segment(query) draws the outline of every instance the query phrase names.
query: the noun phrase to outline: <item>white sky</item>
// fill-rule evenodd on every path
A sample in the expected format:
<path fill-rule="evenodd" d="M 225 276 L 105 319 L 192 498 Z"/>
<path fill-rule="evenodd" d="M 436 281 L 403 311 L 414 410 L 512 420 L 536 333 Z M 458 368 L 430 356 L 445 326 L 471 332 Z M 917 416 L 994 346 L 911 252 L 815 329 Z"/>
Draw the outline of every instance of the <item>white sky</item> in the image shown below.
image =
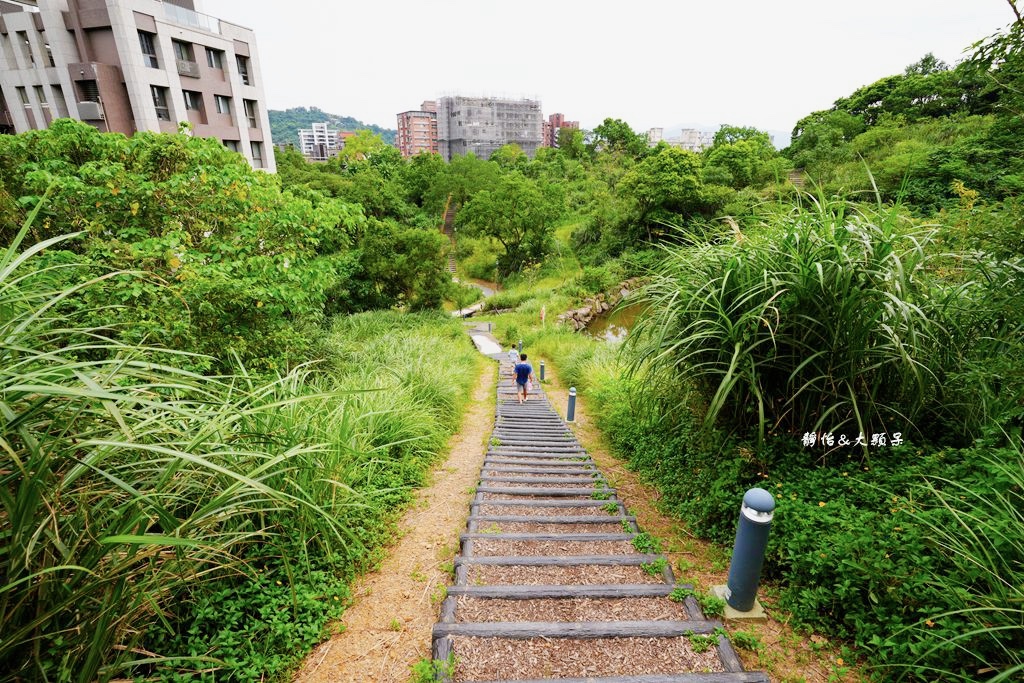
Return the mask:
<path fill-rule="evenodd" d="M 797 120 L 882 77 L 897 73 L 929 52 L 951 64 L 962 59 L 965 48 L 1011 23 L 1014 18 L 1006 0 L 632 0 L 608 3 L 597 0 L 348 0 L 200 0 L 197 7 L 208 14 L 255 30 L 269 108 L 309 106 L 395 129 L 396 114 L 446 94 L 487 95 L 540 99 L 544 115 L 560 111 L 589 130 L 607 117 L 624 119 L 635 130 L 692 126 L 715 130 L 722 122 L 788 133 Z"/>

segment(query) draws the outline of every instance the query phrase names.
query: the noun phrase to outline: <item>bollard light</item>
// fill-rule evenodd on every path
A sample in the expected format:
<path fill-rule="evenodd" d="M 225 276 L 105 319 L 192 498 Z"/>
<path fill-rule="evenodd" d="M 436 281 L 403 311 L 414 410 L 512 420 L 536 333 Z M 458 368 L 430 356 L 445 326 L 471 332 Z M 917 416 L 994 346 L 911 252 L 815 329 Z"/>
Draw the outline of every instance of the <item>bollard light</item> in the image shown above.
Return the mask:
<path fill-rule="evenodd" d="M 518 343 L 518 351 L 521 355 L 523 346 L 523 341 L 521 338 Z"/>
<path fill-rule="evenodd" d="M 771 523 L 775 506 L 775 501 L 769 492 L 760 488 L 752 488 L 745 493 L 741 507 L 741 512 L 730 567 L 725 597 L 729 606 L 741 612 L 750 611 L 754 606 Z"/>
<path fill-rule="evenodd" d="M 576 387 L 571 387 L 569 391 L 568 403 L 567 412 L 567 422 L 573 422 L 574 418 L 576 399 Z"/>
<path fill-rule="evenodd" d="M 545 364 L 543 360 L 541 360 L 540 363 L 540 375 L 539 373 L 540 380 L 542 383 L 545 379 Z"/>
<path fill-rule="evenodd" d="M 490 332 L 492 331 L 492 325 L 489 321 L 487 325 L 488 325 L 487 331 Z"/>

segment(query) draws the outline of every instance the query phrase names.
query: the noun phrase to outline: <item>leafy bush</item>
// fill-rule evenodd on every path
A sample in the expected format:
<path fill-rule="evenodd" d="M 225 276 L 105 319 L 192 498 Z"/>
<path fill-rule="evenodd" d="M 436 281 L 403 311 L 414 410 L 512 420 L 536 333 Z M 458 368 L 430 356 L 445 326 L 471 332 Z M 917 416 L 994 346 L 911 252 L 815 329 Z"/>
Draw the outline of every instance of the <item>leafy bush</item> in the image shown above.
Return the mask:
<path fill-rule="evenodd" d="M 188 136 L 140 133 L 132 137 L 101 133 L 87 124 L 61 118 L 48 129 L 0 138 L 0 206 L 20 220 L 26 211 L 39 207 L 39 219 L 29 228 L 34 239 L 45 239 L 65 231 L 82 230 L 80 238 L 60 244 L 63 251 L 43 255 L 44 264 L 74 261 L 91 269 L 53 269 L 51 279 L 78 277 L 55 286 L 70 286 L 110 270 L 126 271 L 81 297 L 61 303 L 61 309 L 86 308 L 97 334 L 129 344 L 156 345 L 200 354 L 173 361 L 203 372 L 231 372 L 235 356 L 253 371 L 282 372 L 313 357 L 319 328 L 332 313 L 405 306 L 413 310 L 439 308 L 447 276 L 441 255 L 445 240 L 435 229 L 410 228 L 391 219 L 367 218 L 362 206 L 330 198 L 301 186 L 293 192 L 282 191 L 276 176 L 253 170 L 240 155 L 229 151 L 215 140 Z M 13 235 L 4 223 L 0 236 L 6 246 Z"/>
<path fill-rule="evenodd" d="M 586 294 L 594 294 L 608 291 L 624 279 L 624 270 L 617 262 L 611 261 L 599 266 L 586 266 L 579 275 L 565 286 L 570 287 L 576 286 Z"/>

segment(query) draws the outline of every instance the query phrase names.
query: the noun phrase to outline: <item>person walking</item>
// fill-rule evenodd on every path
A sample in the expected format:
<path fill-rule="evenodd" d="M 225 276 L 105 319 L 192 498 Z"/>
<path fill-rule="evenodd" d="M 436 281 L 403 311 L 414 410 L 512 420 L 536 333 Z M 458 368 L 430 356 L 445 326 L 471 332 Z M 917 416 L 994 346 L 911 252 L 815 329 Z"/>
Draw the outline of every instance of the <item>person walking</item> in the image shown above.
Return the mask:
<path fill-rule="evenodd" d="M 520 362 L 515 365 L 512 372 L 517 388 L 517 395 L 519 399 L 519 403 L 523 404 L 527 399 L 533 376 L 533 367 L 527 362 L 527 354 L 523 353 L 519 357 Z"/>
<path fill-rule="evenodd" d="M 508 358 L 510 363 L 514 366 L 518 363 L 518 353 L 515 346 L 512 346 L 508 352 Z"/>

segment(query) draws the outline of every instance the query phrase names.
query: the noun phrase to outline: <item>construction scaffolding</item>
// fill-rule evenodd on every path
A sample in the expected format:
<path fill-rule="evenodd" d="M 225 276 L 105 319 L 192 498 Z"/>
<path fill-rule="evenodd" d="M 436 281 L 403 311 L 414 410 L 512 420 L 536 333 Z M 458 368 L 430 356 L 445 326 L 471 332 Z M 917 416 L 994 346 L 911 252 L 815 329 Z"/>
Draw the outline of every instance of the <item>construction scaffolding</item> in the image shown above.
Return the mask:
<path fill-rule="evenodd" d="M 496 150 L 507 144 L 516 144 L 532 159 L 543 142 L 543 122 L 540 101 L 526 99 L 514 100 L 484 97 L 446 96 L 438 100 L 437 121 L 439 152 L 445 160 L 471 152 L 478 157 L 486 159 Z"/>

